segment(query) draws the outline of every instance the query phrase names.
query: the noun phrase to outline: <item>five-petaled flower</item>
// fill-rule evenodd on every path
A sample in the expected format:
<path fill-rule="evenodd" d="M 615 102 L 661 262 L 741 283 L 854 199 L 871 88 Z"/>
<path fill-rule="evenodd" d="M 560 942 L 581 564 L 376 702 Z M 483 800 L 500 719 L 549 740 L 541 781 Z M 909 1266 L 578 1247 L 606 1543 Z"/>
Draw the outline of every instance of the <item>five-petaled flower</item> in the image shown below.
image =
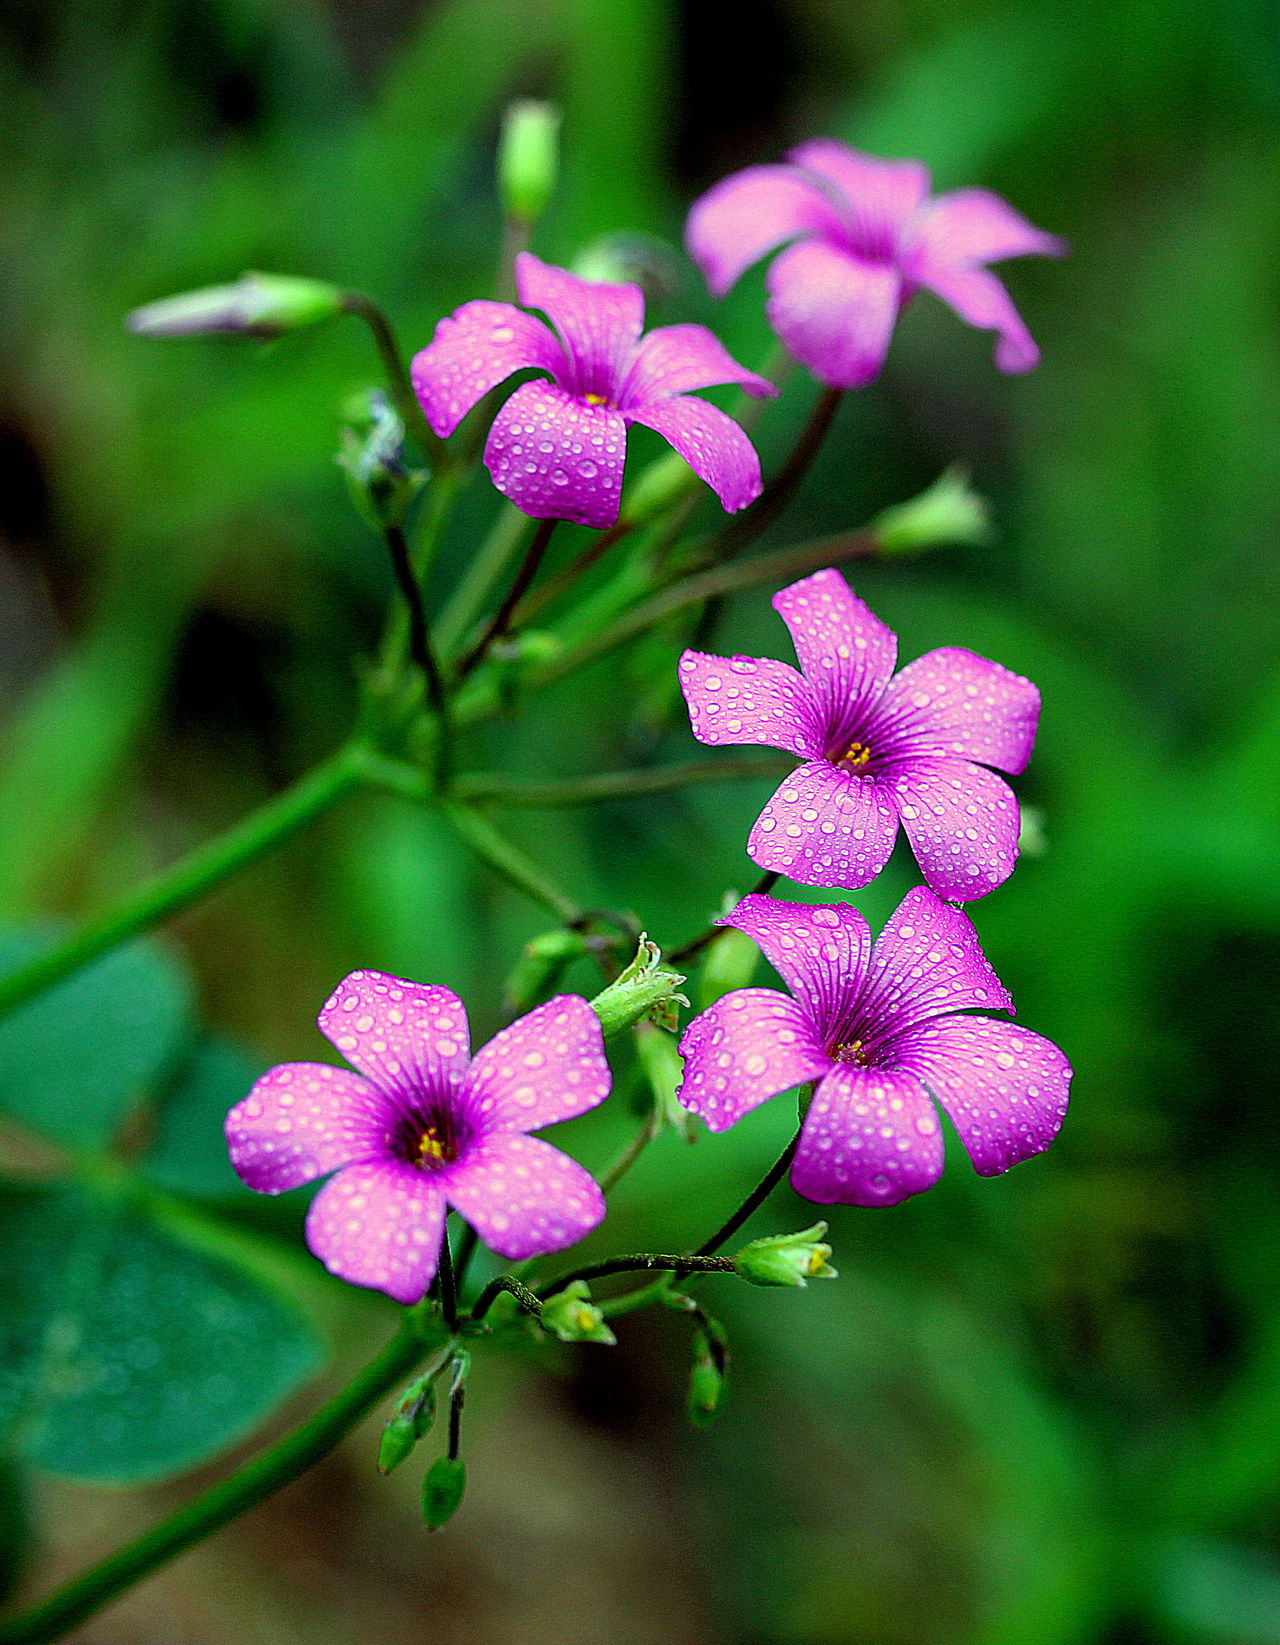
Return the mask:
<path fill-rule="evenodd" d="M 446 438 L 480 399 L 514 372 L 533 368 L 552 380 L 526 382 L 511 395 L 492 422 L 485 450 L 486 464 L 499 491 L 531 517 L 563 519 L 599 529 L 618 519 L 628 423 L 642 423 L 663 435 L 732 512 L 748 505 L 761 491 L 759 460 L 740 425 L 708 402 L 686 397 L 693 390 L 734 382 L 756 396 L 774 395 L 774 385 L 735 362 L 715 337 L 699 324 L 680 324 L 652 331 L 641 340 L 645 298 L 637 285 L 593 284 L 524 252 L 515 261 L 519 302 L 544 312 L 556 331 L 510 304 L 485 300 L 470 301 L 440 322 L 432 342 L 412 362 L 413 385 L 433 431 Z"/>
<path fill-rule="evenodd" d="M 988 189 L 966 188 L 931 198 L 929 172 L 921 162 L 881 160 L 832 139 L 815 139 L 790 151 L 788 165 L 757 165 L 724 178 L 694 204 L 686 228 L 687 247 L 716 295 L 723 295 L 749 266 L 786 241 L 794 242 L 775 259 L 767 274 L 769 322 L 788 349 L 820 382 L 837 389 L 861 388 L 879 374 L 900 308 L 922 287 L 933 291 L 970 325 L 997 331 L 996 364 L 1004 372 L 1023 372 L 1037 365 L 1040 353 L 1005 289 L 984 264 L 1026 254 L 1063 255 L 1065 242 L 1038 229 Z"/>
<path fill-rule="evenodd" d="M 723 920 L 754 939 L 795 995 L 754 987 L 727 995 L 691 1023 L 680 1042 L 686 1070 L 679 1100 L 716 1131 L 726 1129 L 769 1097 L 806 1082 L 816 1081 L 790 1174 L 797 1193 L 819 1203 L 891 1205 L 934 1184 L 943 1166 L 943 1139 L 931 1092 L 953 1122 L 979 1174 L 992 1176 L 1045 1149 L 1058 1132 L 1065 1112 L 1072 1069 L 1056 1045 L 1026 1029 L 988 1017 L 964 1015 L 971 1009 L 1013 1010 L 1012 1002 L 983 954 L 970 921 L 922 886 L 909 892 L 872 947 L 865 919 L 849 905 L 794 905 L 752 892 Z"/>
<path fill-rule="evenodd" d="M 471 1059 L 466 1011 L 453 992 L 365 970 L 348 975 L 325 1006 L 318 1025 L 360 1073 L 325 1064 L 293 1063 L 272 1068 L 228 1115 L 226 1130 L 232 1163 L 249 1187 L 272 1195 L 338 1170 L 310 1205 L 306 1229 L 309 1246 L 331 1271 L 345 1280 L 384 1291 L 406 1305 L 421 1300 L 436 1273 L 448 1206 L 454 1207 L 498 1254 L 516 1261 L 576 1243 L 602 1220 L 606 1208 L 600 1189 L 583 1167 L 548 1144 L 523 1133 L 581 1114 L 606 1098 L 611 1081 L 597 1016 L 582 998 L 565 995 L 551 1000 L 504 1029 Z"/>
<path fill-rule="evenodd" d="M 1036 731 L 1041 698 L 1032 682 L 962 648 L 942 648 L 922 656 L 893 677 L 897 638 L 852 592 L 839 572 L 828 569 L 788 586 L 772 599 L 791 632 L 803 673 L 774 659 L 726 658 L 686 650 L 679 666 L 695 737 L 707 744 L 762 744 L 795 753 L 806 762 L 783 781 L 754 825 L 746 850 L 758 865 L 812 886 L 858 888 L 871 882 L 889 859 L 900 821 L 905 828 L 926 881 L 939 895 L 959 902 L 975 899 L 1006 880 L 1016 862 L 1020 812 L 1011 790 L 986 765 L 1017 775 L 1027 764 Z"/>

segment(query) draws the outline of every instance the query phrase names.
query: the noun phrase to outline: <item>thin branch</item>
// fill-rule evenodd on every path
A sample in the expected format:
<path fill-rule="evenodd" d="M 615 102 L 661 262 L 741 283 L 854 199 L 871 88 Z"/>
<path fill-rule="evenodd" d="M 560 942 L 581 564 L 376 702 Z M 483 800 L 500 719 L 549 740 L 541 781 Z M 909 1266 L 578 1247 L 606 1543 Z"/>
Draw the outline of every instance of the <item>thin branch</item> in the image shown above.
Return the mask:
<path fill-rule="evenodd" d="M 798 1146 L 800 1135 L 798 1130 L 796 1135 L 787 1146 L 761 1182 L 725 1223 L 706 1241 L 697 1250 L 696 1256 L 708 1257 L 730 1239 L 764 1201 L 788 1170 Z"/>
<path fill-rule="evenodd" d="M 509 591 L 482 636 L 458 663 L 456 671 L 457 681 L 464 681 L 482 661 L 493 644 L 508 632 L 516 609 L 535 577 L 557 522 L 554 518 L 540 521 Z"/>

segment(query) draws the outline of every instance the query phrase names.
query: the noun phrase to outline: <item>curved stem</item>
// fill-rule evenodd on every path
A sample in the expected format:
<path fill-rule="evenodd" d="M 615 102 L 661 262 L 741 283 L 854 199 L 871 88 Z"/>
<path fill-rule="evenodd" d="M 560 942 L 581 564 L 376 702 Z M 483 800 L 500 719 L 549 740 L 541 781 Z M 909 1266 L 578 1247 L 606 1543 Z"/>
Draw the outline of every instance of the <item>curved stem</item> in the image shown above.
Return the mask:
<path fill-rule="evenodd" d="M 384 533 L 398 585 L 408 611 L 410 655 L 423 675 L 428 700 L 437 719 L 438 733 L 435 752 L 435 777 L 438 790 L 447 789 L 452 767 L 452 732 L 449 696 L 430 638 L 420 584 L 414 569 L 407 539 L 399 526 L 386 526 Z"/>
<path fill-rule="evenodd" d="M 512 585 L 498 610 L 481 637 L 468 653 L 461 659 L 457 667 L 458 682 L 465 680 L 484 658 L 490 647 L 508 631 L 516 608 L 535 577 L 557 521 L 553 518 L 540 521 Z"/>
<path fill-rule="evenodd" d="M 635 528 L 635 522 L 622 517 L 611 527 L 599 533 L 571 562 L 550 578 L 544 586 L 524 600 L 516 614 L 516 622 L 522 626 L 559 596 L 602 558 L 605 553 Z"/>
<path fill-rule="evenodd" d="M 301 829 L 365 781 L 362 748 L 351 743 L 320 764 L 290 788 L 226 831 L 153 877 L 111 909 L 88 921 L 67 939 L 0 980 L 0 1016 L 69 975 L 104 952 L 184 908 Z"/>
<path fill-rule="evenodd" d="M 76 1578 L 41 1603 L 0 1626 L 0 1645 L 46 1645 L 99 1611 L 119 1594 L 297 1477 L 334 1448 L 382 1398 L 393 1392 L 402 1380 L 432 1351 L 432 1345 L 409 1325 L 333 1399 L 293 1431 L 176 1513 Z"/>
<path fill-rule="evenodd" d="M 781 469 L 768 483 L 754 503 L 737 518 L 713 536 L 705 551 L 706 559 L 717 560 L 727 558 L 767 529 L 784 510 L 808 472 L 829 431 L 841 403 L 843 391 L 826 387 L 820 395 L 796 443 Z"/>
<path fill-rule="evenodd" d="M 547 909 L 564 925 L 575 925 L 585 917 L 585 911 L 570 899 L 532 860 L 495 830 L 486 818 L 471 808 L 447 801 L 440 810 L 464 842 L 502 878 L 531 899 Z"/>
<path fill-rule="evenodd" d="M 675 966 L 685 963 L 699 954 L 728 927 L 714 922 L 697 937 L 688 942 L 667 956 L 668 963 Z M 752 894 L 767 894 L 777 882 L 780 877 L 779 872 L 767 871 L 761 878 L 753 889 Z"/>
<path fill-rule="evenodd" d="M 699 784 L 782 777 L 795 769 L 795 759 L 782 753 L 703 761 L 653 769 L 615 772 L 540 784 L 517 784 L 484 773 L 459 777 L 454 790 L 456 797 L 467 802 L 522 809 L 549 809 L 623 800 L 670 792 Z"/>
<path fill-rule="evenodd" d="M 785 1174 L 793 1159 L 800 1139 L 799 1129 L 779 1158 L 759 1184 L 726 1222 L 706 1241 L 697 1250 L 696 1256 L 706 1257 L 717 1250 L 739 1229 L 765 1200 Z"/>
<path fill-rule="evenodd" d="M 602 1192 L 608 1194 L 637 1161 L 661 1130 L 661 1117 L 655 1107 L 645 1119 L 635 1135 L 614 1161 L 597 1179 Z"/>
<path fill-rule="evenodd" d="M 473 1321 L 481 1321 L 499 1295 L 505 1292 L 513 1296 L 523 1311 L 535 1317 L 541 1314 L 541 1301 L 537 1295 L 512 1275 L 504 1275 L 498 1277 L 485 1286 L 477 1298 L 470 1315 Z"/>
<path fill-rule="evenodd" d="M 436 471 L 440 472 L 452 466 L 450 454 L 445 444 L 430 427 L 414 392 L 411 379 L 393 330 L 385 313 L 372 299 L 361 293 L 350 291 L 343 293 L 343 309 L 359 318 L 368 326 L 378 351 L 396 409 L 406 428 L 411 430 Z"/>
<path fill-rule="evenodd" d="M 737 1272 L 728 1258 L 720 1258 L 700 1251 L 694 1254 L 631 1253 L 575 1269 L 557 1277 L 538 1288 L 537 1294 L 544 1302 L 577 1280 L 592 1280 L 620 1273 L 651 1271 L 662 1271 L 677 1274 L 700 1272 Z"/>

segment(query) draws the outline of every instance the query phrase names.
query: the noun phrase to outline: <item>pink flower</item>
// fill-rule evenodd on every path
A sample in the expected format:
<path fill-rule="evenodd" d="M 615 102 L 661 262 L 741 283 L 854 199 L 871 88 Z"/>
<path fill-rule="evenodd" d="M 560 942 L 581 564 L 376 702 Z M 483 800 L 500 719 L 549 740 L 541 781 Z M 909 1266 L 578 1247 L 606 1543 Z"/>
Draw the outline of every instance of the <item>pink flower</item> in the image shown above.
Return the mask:
<path fill-rule="evenodd" d="M 988 1017 L 958 1014 L 978 1007 L 1013 1012 L 1012 1002 L 983 954 L 970 921 L 921 886 L 908 894 L 873 945 L 863 916 L 847 905 L 802 906 L 751 893 L 724 920 L 755 940 L 795 996 L 755 987 L 727 995 L 691 1023 L 680 1042 L 686 1068 L 679 1100 L 716 1131 L 727 1129 L 770 1096 L 809 1081 L 817 1081 L 790 1174 L 796 1193 L 823 1204 L 891 1205 L 934 1184 L 943 1168 L 943 1138 L 930 1093 L 950 1116 L 980 1176 L 997 1175 L 1049 1146 L 1064 1118 L 1072 1069 L 1060 1050 L 1038 1034 Z"/>
<path fill-rule="evenodd" d="M 320 1013 L 319 1027 L 361 1073 L 324 1064 L 290 1063 L 269 1070 L 226 1118 L 231 1163 L 250 1188 L 273 1195 L 337 1170 L 311 1204 L 305 1232 L 312 1251 L 340 1278 L 384 1291 L 406 1305 L 420 1300 L 435 1276 L 448 1206 L 455 1208 L 497 1253 L 513 1261 L 564 1248 L 585 1236 L 604 1218 L 605 1200 L 591 1176 L 567 1155 L 523 1133 L 578 1115 L 604 1100 L 612 1084 L 597 1016 L 583 999 L 566 995 L 551 1000 L 504 1029 L 471 1059 L 466 1011 L 452 991 L 359 970 L 346 978 Z"/>
<path fill-rule="evenodd" d="M 754 825 L 746 850 L 758 865 L 808 885 L 853 889 L 870 883 L 886 865 L 902 822 L 927 882 L 941 897 L 970 901 L 1005 881 L 1016 862 L 1020 819 L 1016 798 L 986 764 L 1016 774 L 1025 768 L 1035 736 L 1041 698 L 1032 682 L 963 648 L 930 651 L 893 677 L 897 638 L 852 592 L 839 572 L 828 568 L 782 590 L 771 601 L 789 627 L 803 673 L 775 660 L 685 652 L 678 667 L 695 737 L 707 744 L 761 744 L 792 752 L 807 761 L 784 780 Z"/>
<path fill-rule="evenodd" d="M 900 308 L 922 287 L 932 290 L 972 326 L 997 331 L 996 363 L 1003 372 L 1023 372 L 1037 365 L 1040 353 L 1001 283 L 983 264 L 1025 254 L 1064 255 L 1065 242 L 1034 227 L 995 194 L 975 187 L 929 198 L 929 170 L 919 161 L 884 161 L 831 139 L 816 139 L 789 152 L 790 165 L 753 166 L 723 179 L 694 204 L 687 223 L 686 244 L 714 294 L 723 295 L 749 266 L 786 241 L 794 242 L 774 261 L 767 276 L 769 322 L 788 349 L 821 383 L 840 390 L 864 386 L 880 372 Z"/>
<path fill-rule="evenodd" d="M 446 438 L 482 397 L 516 371 L 532 368 L 552 380 L 526 382 L 511 395 L 492 423 L 484 457 L 497 489 L 531 517 L 564 519 L 595 528 L 611 526 L 618 518 L 628 423 L 640 422 L 660 433 L 714 491 L 727 511 L 741 510 L 759 494 L 761 482 L 758 456 L 741 427 L 719 409 L 686 394 L 716 384 L 738 383 L 757 397 L 776 394 L 773 384 L 736 363 L 709 330 L 693 323 L 660 328 L 641 339 L 645 300 L 638 286 L 590 283 L 524 252 L 516 260 L 516 281 L 520 303 L 543 310 L 556 331 L 512 305 L 484 300 L 469 302 L 441 321 L 431 344 L 416 356 L 411 369 L 415 389 L 433 431 Z"/>

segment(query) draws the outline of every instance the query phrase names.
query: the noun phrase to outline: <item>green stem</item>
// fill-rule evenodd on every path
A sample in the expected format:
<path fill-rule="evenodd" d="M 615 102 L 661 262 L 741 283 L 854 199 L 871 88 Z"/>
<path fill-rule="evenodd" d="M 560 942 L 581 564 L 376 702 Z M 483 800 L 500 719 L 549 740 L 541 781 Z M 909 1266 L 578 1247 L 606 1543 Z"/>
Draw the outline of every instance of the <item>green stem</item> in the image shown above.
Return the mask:
<path fill-rule="evenodd" d="M 795 760 L 773 754 L 715 761 L 702 761 L 655 769 L 609 773 L 548 783 L 520 785 L 484 773 L 459 777 L 454 792 L 464 801 L 521 809 L 550 809 L 630 799 L 669 792 L 700 784 L 728 781 L 780 778 L 795 769 Z"/>
<path fill-rule="evenodd" d="M 386 526 L 384 533 L 399 588 L 408 612 L 410 656 L 423 675 L 428 700 L 437 720 L 434 772 L 437 790 L 447 790 L 451 776 L 453 739 L 449 695 L 429 635 L 421 589 L 404 532 L 397 526 Z"/>
<path fill-rule="evenodd" d="M 446 1326 L 451 1335 L 456 1333 L 458 1326 L 458 1309 L 457 1292 L 447 1225 L 447 1221 L 442 1233 L 437 1277 L 442 1315 Z"/>
<path fill-rule="evenodd" d="M 696 937 L 667 956 L 668 963 L 675 967 L 685 963 L 697 956 L 714 940 L 730 928 L 722 924 L 714 923 Z M 766 895 L 772 890 L 780 877 L 779 872 L 767 871 L 753 889 L 753 894 Z"/>
<path fill-rule="evenodd" d="M 568 564 L 547 581 L 544 586 L 524 600 L 515 615 L 516 624 L 523 626 L 540 611 L 553 602 L 567 589 L 598 562 L 609 549 L 635 529 L 635 522 L 622 517 L 611 527 L 601 532 Z"/>
<path fill-rule="evenodd" d="M 585 912 L 554 884 L 536 864 L 495 830 L 485 817 L 471 808 L 454 802 L 444 802 L 441 811 L 464 843 L 504 880 L 550 912 L 563 924 L 573 925 L 585 918 Z"/>
<path fill-rule="evenodd" d="M 605 1318 L 613 1318 L 639 1311 L 654 1302 L 662 1299 L 664 1294 L 671 1286 L 675 1277 L 674 1273 L 667 1272 L 650 1284 L 635 1291 L 602 1301 L 596 1304 Z"/>
<path fill-rule="evenodd" d="M 394 332 L 384 312 L 372 299 L 361 293 L 348 291 L 343 294 L 343 309 L 361 319 L 368 326 L 378 351 L 396 409 L 406 428 L 411 430 L 435 472 L 439 473 L 453 466 L 448 448 L 430 427 L 419 403 Z"/>
<path fill-rule="evenodd" d="M 499 1295 L 505 1292 L 513 1296 L 523 1311 L 535 1317 L 540 1316 L 542 1304 L 537 1295 L 513 1276 L 503 1274 L 485 1286 L 476 1300 L 471 1316 L 474 1321 L 481 1321 Z"/>
<path fill-rule="evenodd" d="M 99 955 L 184 908 L 294 834 L 364 782 L 362 749 L 348 744 L 293 785 L 221 835 L 158 874 L 105 913 L 89 920 L 66 940 L 0 980 L 0 1016 L 74 972 Z"/>
<path fill-rule="evenodd" d="M 822 391 L 788 458 L 751 506 L 714 536 L 705 551 L 707 559 L 726 559 L 766 530 L 784 510 L 812 465 L 829 431 L 841 403 L 843 390 L 827 388 Z"/>
<path fill-rule="evenodd" d="M 636 1162 L 661 1131 L 661 1118 L 655 1106 L 635 1135 L 609 1167 L 599 1176 L 598 1181 L 601 1191 L 607 1195 Z"/>
<path fill-rule="evenodd" d="M 449 654 L 477 620 L 489 591 L 503 574 L 519 548 L 530 520 L 520 511 L 508 503 L 500 512 L 491 530 L 472 558 L 462 578 L 439 617 L 435 629 L 437 643 L 443 653 Z"/>
<path fill-rule="evenodd" d="M 722 1246 L 748 1219 L 765 1200 L 785 1174 L 793 1159 L 800 1139 L 798 1131 L 761 1182 L 732 1215 L 712 1236 L 699 1247 L 696 1254 L 703 1257 L 708 1257 Z"/>
<path fill-rule="evenodd" d="M 0 1645 L 45 1645 L 92 1616 L 122 1592 L 281 1488 L 327 1454 L 424 1359 L 431 1345 L 407 1325 L 383 1352 L 326 1405 L 289 1434 L 155 1527 L 64 1586 L 44 1601 L 0 1627 Z"/>
<path fill-rule="evenodd" d="M 491 646 L 509 631 L 516 609 L 535 577 L 557 522 L 553 517 L 540 521 L 509 591 L 481 637 L 458 663 L 456 673 L 460 682 L 466 679 L 483 660 Z"/>
<path fill-rule="evenodd" d="M 694 1254 L 630 1253 L 572 1270 L 557 1277 L 538 1288 L 537 1294 L 544 1302 L 577 1280 L 592 1280 L 620 1273 L 651 1271 L 661 1271 L 677 1274 L 701 1272 L 736 1272 L 731 1260 L 700 1251 Z"/>

